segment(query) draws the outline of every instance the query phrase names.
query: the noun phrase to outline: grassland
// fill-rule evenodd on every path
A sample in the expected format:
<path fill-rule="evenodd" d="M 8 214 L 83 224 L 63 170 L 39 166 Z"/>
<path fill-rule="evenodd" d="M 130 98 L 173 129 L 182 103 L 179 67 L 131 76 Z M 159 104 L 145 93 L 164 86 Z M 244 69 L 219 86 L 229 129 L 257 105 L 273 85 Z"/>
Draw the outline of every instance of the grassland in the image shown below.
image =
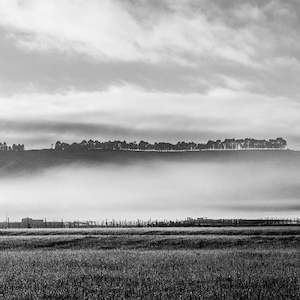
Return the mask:
<path fill-rule="evenodd" d="M 279 251 L 260 251 L 214 250 L 210 251 L 178 250 L 167 251 L 87 250 L 56 250 L 48 251 L 2 252 L 0 256 L 1 276 L 0 293 L 8 299 L 175 299 L 299 299 L 299 269 L 296 251 L 291 250 Z"/>
<path fill-rule="evenodd" d="M 32 230 L 2 230 L 0 240 L 0 298 L 9 299 L 299 299 L 300 295 L 299 281 L 300 273 L 299 255 L 300 237 L 300 227 L 248 228 L 184 228 L 130 229 Z"/>

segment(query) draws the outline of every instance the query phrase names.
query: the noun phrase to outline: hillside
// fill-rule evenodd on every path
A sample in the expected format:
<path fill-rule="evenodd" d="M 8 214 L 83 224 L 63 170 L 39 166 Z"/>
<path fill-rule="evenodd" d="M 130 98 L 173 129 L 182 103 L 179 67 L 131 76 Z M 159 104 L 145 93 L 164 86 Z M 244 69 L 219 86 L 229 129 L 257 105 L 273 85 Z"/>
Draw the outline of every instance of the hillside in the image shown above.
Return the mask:
<path fill-rule="evenodd" d="M 218 151 L 196 152 L 145 152 L 123 151 L 101 151 L 77 152 L 66 152 L 47 150 L 31 150 L 22 152 L 0 152 L 0 176 L 13 175 L 20 174 L 29 172 L 29 173 L 54 167 L 73 164 L 96 165 L 108 164 L 125 165 L 129 165 L 134 163 L 171 162 L 181 162 L 200 163 L 211 162 L 220 164 L 233 163 L 241 163 L 245 162 L 249 163 L 270 164 L 280 165 L 286 168 L 293 167 L 300 164 L 300 151 Z"/>

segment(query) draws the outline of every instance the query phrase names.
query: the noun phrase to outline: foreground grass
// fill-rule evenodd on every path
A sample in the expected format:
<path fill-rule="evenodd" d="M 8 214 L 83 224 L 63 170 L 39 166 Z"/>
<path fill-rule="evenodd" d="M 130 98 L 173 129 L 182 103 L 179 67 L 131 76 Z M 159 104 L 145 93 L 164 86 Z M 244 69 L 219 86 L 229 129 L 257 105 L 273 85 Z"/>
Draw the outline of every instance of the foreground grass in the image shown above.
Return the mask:
<path fill-rule="evenodd" d="M 281 235 L 277 236 L 266 235 L 241 235 L 237 236 L 223 235 L 157 235 L 140 235 L 132 234 L 130 235 L 91 235 L 87 236 L 83 235 L 43 235 L 39 236 L 35 235 L 31 236 L 0 236 L 0 250 L 36 250 L 40 249 L 49 250 L 61 249 L 84 250 L 82 249 L 91 250 L 117 249 L 128 250 L 176 250 L 181 249 L 185 250 L 206 249 L 229 249 L 233 248 L 246 249 L 253 249 L 300 248 L 300 235 L 289 235 L 285 236 Z"/>
<path fill-rule="evenodd" d="M 5 229 L 0 231 L 0 250 L 10 250 L 65 249 L 95 249 L 99 250 L 104 249 L 137 249 L 150 250 L 154 249 L 158 250 L 195 249 L 221 249 L 240 248 L 245 249 L 272 248 L 300 248 L 300 226 L 280 227 L 247 227 L 201 228 L 197 227 L 191 228 L 129 228 L 61 229 L 32 229 L 10 230 Z"/>
<path fill-rule="evenodd" d="M 236 229 L 230 228 L 206 229 L 200 228 L 150 229 L 54 230 L 2 230 L 0 236 L 0 299 L 208 299 L 300 299 L 299 283 L 300 273 L 299 255 L 300 243 L 299 227 L 276 227 L 272 228 L 246 228 Z"/>
<path fill-rule="evenodd" d="M 4 251 L 0 252 L 0 298 L 11 299 L 299 299 L 299 277 L 300 269 L 297 249 L 257 250 L 232 250 L 159 250 L 153 251 L 123 250 L 64 250 Z"/>
<path fill-rule="evenodd" d="M 245 227 L 241 226 L 233 227 L 228 226 L 224 227 L 151 227 L 129 228 L 56 228 L 20 229 L 0 229 L 0 236 L 45 236 L 52 235 L 50 236 L 67 235 L 83 235 L 87 236 L 92 235 L 96 236 L 107 235 L 173 235 L 232 235 L 281 235 L 279 236 L 288 235 L 300 235 L 300 225 L 294 225 L 292 226 L 259 226 Z"/>

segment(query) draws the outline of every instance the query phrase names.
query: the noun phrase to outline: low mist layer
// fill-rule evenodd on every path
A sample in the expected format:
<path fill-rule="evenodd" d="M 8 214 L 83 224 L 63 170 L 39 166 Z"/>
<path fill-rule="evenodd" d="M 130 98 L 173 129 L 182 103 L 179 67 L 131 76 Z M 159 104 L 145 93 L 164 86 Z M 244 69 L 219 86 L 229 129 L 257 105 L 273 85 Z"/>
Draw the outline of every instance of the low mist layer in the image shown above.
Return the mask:
<path fill-rule="evenodd" d="M 27 216 L 58 220 L 62 218 L 70 220 L 79 219 L 83 220 L 92 219 L 96 220 L 109 219 L 150 219 L 197 217 L 242 217 L 247 218 L 270 217 L 299 217 L 300 207 L 299 199 L 300 193 L 300 156 L 298 152 L 280 151 L 278 152 L 263 152 L 243 153 L 239 152 L 221 153 L 130 153 L 123 152 L 109 153 L 93 153 L 83 154 L 43 152 L 26 152 L 22 154 L 0 155 L 0 171 L 1 211 L 3 220 L 6 214 L 15 220 Z"/>

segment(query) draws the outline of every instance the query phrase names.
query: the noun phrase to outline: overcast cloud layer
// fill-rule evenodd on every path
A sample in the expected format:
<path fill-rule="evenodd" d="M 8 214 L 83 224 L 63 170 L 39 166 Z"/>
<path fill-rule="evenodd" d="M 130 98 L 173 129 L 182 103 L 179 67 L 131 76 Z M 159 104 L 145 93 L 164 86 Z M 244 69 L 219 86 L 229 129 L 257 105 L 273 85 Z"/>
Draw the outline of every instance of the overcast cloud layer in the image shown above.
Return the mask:
<path fill-rule="evenodd" d="M 0 140 L 5 139 L 9 142 L 23 142 L 29 147 L 48 147 L 58 139 L 70 141 L 90 138 L 107 139 L 122 138 L 134 140 L 141 139 L 174 141 L 183 139 L 187 140 L 204 141 L 209 138 L 248 137 L 264 138 L 282 136 L 287 138 L 291 147 L 300 149 L 300 2 L 296 0 L 247 0 L 242 1 L 232 0 L 169 0 L 152 1 L 120 0 L 51 0 L 0 0 Z"/>

